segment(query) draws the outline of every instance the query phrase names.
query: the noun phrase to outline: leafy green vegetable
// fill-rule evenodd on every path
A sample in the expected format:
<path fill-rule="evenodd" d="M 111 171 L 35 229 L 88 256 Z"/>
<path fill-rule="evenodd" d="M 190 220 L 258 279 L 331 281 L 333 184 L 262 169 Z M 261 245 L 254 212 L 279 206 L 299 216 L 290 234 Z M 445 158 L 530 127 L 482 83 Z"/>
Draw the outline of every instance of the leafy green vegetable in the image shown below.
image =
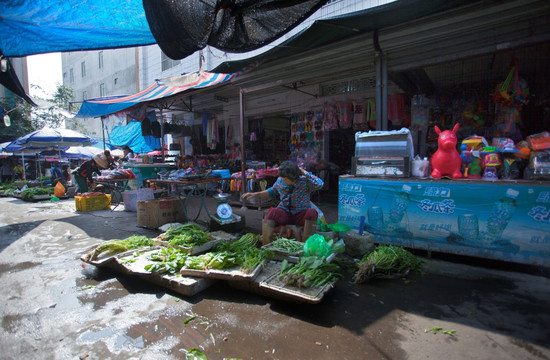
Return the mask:
<path fill-rule="evenodd" d="M 205 243 L 209 240 L 209 233 L 202 231 L 198 225 L 188 223 L 169 230 L 159 236 L 158 239 L 169 242 L 173 246 L 191 247 L 203 245 Z"/>
<path fill-rule="evenodd" d="M 186 360 L 207 360 L 207 358 L 204 353 L 200 350 L 196 348 L 189 349 L 186 355 Z"/>
<path fill-rule="evenodd" d="M 270 243 L 270 248 L 291 254 L 296 254 L 301 251 L 303 250 L 303 248 L 304 244 L 295 240 L 284 238 L 280 238 Z"/>
<path fill-rule="evenodd" d="M 281 270 L 279 279 L 288 285 L 304 288 L 319 286 L 332 283 L 337 278 L 342 276 L 339 272 L 339 266 L 331 263 L 327 263 L 324 258 L 313 256 L 307 257 L 300 257 L 297 264 L 295 265 L 290 264 L 285 258 L 281 264 Z"/>
<path fill-rule="evenodd" d="M 388 275 L 410 271 L 420 273 L 424 261 L 418 258 L 404 248 L 391 245 L 379 245 L 371 252 L 366 254 L 359 263 L 359 268 L 354 277 L 355 283 L 363 283 L 369 280 L 377 274 L 381 274 Z"/>
<path fill-rule="evenodd" d="M 115 239 L 104 242 L 87 254 L 86 257 L 89 260 L 93 260 L 97 258 L 100 254 L 108 255 L 112 255 L 130 250 L 153 245 L 152 239 L 142 236 L 137 235 L 133 235 L 123 240 Z"/>
<path fill-rule="evenodd" d="M 186 318 L 184 321 L 184 326 L 187 326 L 187 324 L 194 320 L 196 317 L 197 316 L 193 316 Z"/>
<path fill-rule="evenodd" d="M 29 188 L 21 193 L 20 195 L 23 200 L 30 200 L 36 195 L 53 195 L 54 191 L 54 187 L 31 187 L 33 188 Z"/>
<path fill-rule="evenodd" d="M 258 249 L 257 246 L 260 240 L 259 235 L 249 233 L 244 235 L 238 240 L 234 242 L 223 242 L 217 245 L 214 251 L 195 256 L 188 256 L 183 267 L 187 269 L 202 270 L 214 269 L 221 270 L 239 266 L 242 272 L 247 273 L 253 270 L 259 265 L 264 263 L 269 258 L 273 256 L 273 252 L 265 249 Z"/>
<path fill-rule="evenodd" d="M 149 264 L 145 266 L 145 270 L 152 272 L 160 273 L 164 273 L 175 274 L 179 272 L 184 265 L 187 259 L 187 254 L 180 249 L 170 248 L 163 247 L 157 251 L 152 253 L 148 255 L 148 260 L 154 261 L 154 264 Z"/>
<path fill-rule="evenodd" d="M 456 330 L 443 330 L 443 328 L 439 327 L 432 327 L 431 329 L 427 328 L 424 331 L 425 333 L 431 330 L 433 334 L 440 332 L 447 335 L 452 336 L 453 336 L 456 334 Z"/>

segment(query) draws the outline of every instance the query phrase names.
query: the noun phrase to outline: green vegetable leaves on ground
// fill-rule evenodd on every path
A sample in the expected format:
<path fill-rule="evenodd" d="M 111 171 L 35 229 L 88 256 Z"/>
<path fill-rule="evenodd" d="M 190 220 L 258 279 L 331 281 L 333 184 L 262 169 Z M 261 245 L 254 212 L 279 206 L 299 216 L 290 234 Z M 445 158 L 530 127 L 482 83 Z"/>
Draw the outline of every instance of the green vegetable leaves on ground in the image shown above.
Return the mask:
<path fill-rule="evenodd" d="M 153 245 L 153 240 L 145 236 L 135 235 L 134 235 L 122 240 L 115 239 L 106 241 L 101 244 L 86 255 L 86 260 L 91 261 L 97 259 L 101 255 L 107 256 L 116 254 L 124 252 L 129 250 L 136 249 Z"/>
<path fill-rule="evenodd" d="M 359 268 L 353 278 L 356 284 L 367 282 L 372 278 L 378 275 L 389 276 L 399 274 L 403 275 L 412 272 L 420 273 L 422 268 L 424 261 L 418 258 L 410 252 L 401 247 L 390 245 L 379 245 L 371 252 L 366 254 L 359 263 Z"/>
<path fill-rule="evenodd" d="M 426 328 L 424 331 L 425 333 L 431 330 L 434 335 L 439 332 L 440 332 L 446 335 L 453 336 L 456 334 L 456 330 L 444 330 L 443 328 L 439 327 L 433 327 L 430 329 L 431 328 Z"/>

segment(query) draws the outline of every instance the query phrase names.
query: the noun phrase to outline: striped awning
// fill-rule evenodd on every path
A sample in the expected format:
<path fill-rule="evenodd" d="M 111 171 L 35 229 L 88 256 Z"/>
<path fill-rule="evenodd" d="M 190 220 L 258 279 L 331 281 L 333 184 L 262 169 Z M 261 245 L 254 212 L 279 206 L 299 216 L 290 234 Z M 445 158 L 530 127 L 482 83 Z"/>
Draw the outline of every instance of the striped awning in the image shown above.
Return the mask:
<path fill-rule="evenodd" d="M 180 76 L 167 78 L 158 80 L 152 85 L 140 92 L 132 95 L 116 97 L 101 98 L 85 100 L 76 116 L 78 118 L 89 118 L 109 115 L 129 108 L 136 105 L 157 100 L 178 94 L 191 89 L 195 89 L 204 88 L 224 83 L 236 77 L 237 73 L 230 74 L 222 73 L 198 72 Z"/>

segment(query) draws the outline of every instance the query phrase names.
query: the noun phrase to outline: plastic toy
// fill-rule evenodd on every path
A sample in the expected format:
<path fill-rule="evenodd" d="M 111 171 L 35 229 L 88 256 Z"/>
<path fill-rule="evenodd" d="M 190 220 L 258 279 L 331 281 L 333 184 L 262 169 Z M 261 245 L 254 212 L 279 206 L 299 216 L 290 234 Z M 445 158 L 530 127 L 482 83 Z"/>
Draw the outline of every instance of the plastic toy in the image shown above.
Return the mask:
<path fill-rule="evenodd" d="M 499 156 L 495 147 L 486 147 L 482 152 L 483 156 L 484 170 L 483 179 L 493 181 L 498 179 L 497 171 L 498 167 L 502 164 Z"/>
<path fill-rule="evenodd" d="M 459 125 L 458 123 L 454 125 L 452 132 L 449 130 L 441 131 L 438 126 L 433 127 L 438 135 L 438 148 L 431 158 L 432 171 L 431 176 L 437 179 L 443 176 L 450 176 L 454 179 L 462 178 L 461 167 L 461 158 L 456 148 L 457 141 L 456 132 L 458 129 Z"/>

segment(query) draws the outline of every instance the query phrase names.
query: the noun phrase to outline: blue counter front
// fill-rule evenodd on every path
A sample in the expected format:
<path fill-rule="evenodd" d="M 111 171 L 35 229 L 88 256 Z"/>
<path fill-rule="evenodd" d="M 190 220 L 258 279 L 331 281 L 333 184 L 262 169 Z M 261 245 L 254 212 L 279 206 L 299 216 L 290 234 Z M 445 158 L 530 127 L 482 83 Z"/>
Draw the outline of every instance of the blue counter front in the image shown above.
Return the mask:
<path fill-rule="evenodd" d="M 404 179 L 377 179 L 342 175 L 339 180 L 338 220 L 354 229 L 359 229 L 360 220 L 364 215 L 364 230 L 374 234 L 376 242 L 426 250 L 536 265 L 550 266 L 550 186 L 545 181 L 503 181 L 491 182 L 464 180 Z"/>

